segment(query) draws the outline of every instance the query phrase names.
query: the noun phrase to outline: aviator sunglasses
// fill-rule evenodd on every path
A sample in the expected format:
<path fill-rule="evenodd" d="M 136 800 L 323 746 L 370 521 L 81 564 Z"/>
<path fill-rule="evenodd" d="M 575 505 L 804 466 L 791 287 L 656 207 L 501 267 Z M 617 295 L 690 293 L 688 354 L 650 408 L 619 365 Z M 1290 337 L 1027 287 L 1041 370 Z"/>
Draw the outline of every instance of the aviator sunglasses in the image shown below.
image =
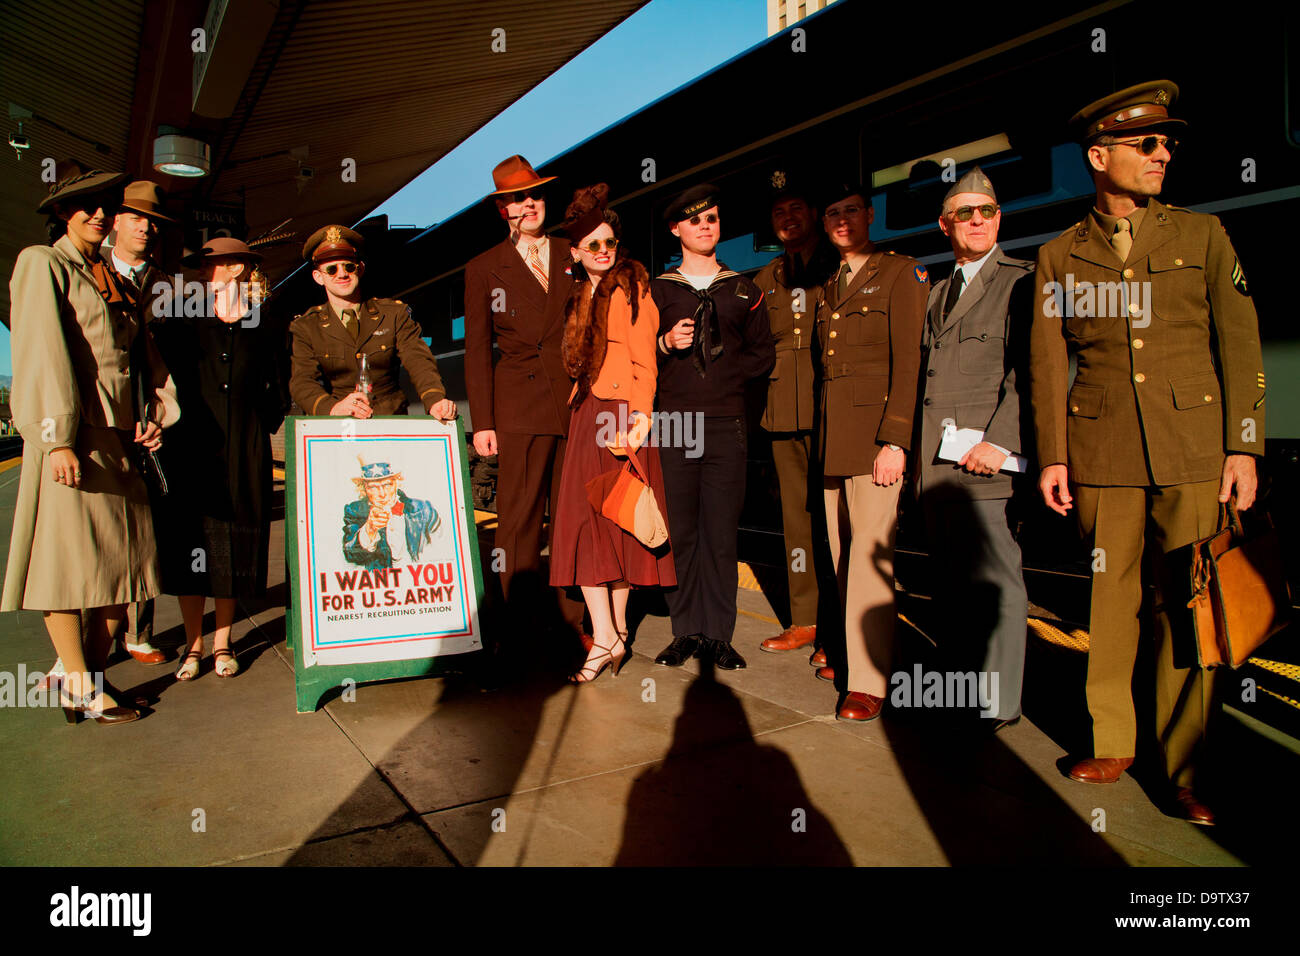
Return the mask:
<path fill-rule="evenodd" d="M 357 263 L 349 261 L 333 263 L 320 267 L 322 272 L 331 277 L 335 276 L 340 269 L 349 274 L 355 273 L 358 267 Z"/>
<path fill-rule="evenodd" d="M 603 240 L 593 240 L 585 244 L 582 248 L 594 255 L 600 252 L 603 241 L 604 248 L 608 251 L 612 251 L 619 245 L 619 239 L 612 237 L 608 237 Z"/>
<path fill-rule="evenodd" d="M 1178 145 L 1178 139 L 1161 135 L 1150 135 L 1145 137 L 1108 144 L 1108 148 L 1114 148 L 1118 146 L 1129 146 L 1135 148 L 1141 156 L 1152 156 L 1160 146 L 1164 146 L 1171 157 Z"/>
<path fill-rule="evenodd" d="M 965 205 L 953 210 L 951 214 L 953 219 L 959 222 L 969 222 L 973 217 L 974 213 L 977 209 L 984 220 L 992 219 L 999 210 L 999 205 L 991 203 L 974 206 Z"/>

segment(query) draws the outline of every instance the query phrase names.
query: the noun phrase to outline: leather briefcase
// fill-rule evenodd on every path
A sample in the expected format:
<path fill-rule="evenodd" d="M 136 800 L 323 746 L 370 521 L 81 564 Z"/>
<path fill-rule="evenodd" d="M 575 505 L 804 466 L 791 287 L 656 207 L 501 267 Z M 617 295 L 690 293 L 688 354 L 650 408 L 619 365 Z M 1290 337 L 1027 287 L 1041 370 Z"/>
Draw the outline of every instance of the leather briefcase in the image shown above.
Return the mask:
<path fill-rule="evenodd" d="M 1191 570 L 1192 598 L 1189 603 L 1201 666 L 1208 668 L 1224 664 L 1236 668 L 1245 662 L 1267 639 L 1285 627 L 1290 618 L 1290 600 L 1280 543 L 1275 529 L 1265 513 L 1263 531 L 1250 537 L 1244 533 L 1233 498 L 1220 508 L 1219 531 L 1194 545 Z"/>

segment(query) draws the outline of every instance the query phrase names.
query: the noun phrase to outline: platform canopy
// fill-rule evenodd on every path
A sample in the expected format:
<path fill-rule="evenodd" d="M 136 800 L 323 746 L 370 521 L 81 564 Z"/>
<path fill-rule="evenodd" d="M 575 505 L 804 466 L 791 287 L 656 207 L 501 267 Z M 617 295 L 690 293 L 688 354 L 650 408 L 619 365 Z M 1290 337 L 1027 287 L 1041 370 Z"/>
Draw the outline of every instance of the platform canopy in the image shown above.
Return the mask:
<path fill-rule="evenodd" d="M 19 249 L 44 240 L 43 218 L 34 212 L 50 185 L 41 179 L 46 159 L 69 159 L 158 181 L 184 208 L 209 210 L 214 229 L 231 209 L 241 210 L 250 240 L 289 220 L 284 241 L 264 246 L 266 272 L 275 280 L 295 265 L 302 238 L 328 222 L 352 223 L 386 199 L 640 7 L 647 0 L 570 0 L 562 4 L 529 0 L 344 0 L 54 0 L 37 4 L 5 3 L 0 14 L 0 86 L 8 103 L 8 134 L 29 140 L 26 150 L 0 144 L 0 286 L 0 316 L 9 321 L 7 280 Z M 185 180 L 154 171 L 155 139 L 172 131 L 210 146 L 210 174 Z"/>

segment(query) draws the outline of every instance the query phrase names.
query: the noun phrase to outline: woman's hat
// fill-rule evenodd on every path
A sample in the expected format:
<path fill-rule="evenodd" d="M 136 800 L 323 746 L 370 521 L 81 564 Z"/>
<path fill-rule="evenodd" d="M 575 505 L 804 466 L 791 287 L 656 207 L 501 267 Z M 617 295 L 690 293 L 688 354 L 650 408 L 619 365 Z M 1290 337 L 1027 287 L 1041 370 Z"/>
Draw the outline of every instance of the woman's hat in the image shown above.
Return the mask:
<path fill-rule="evenodd" d="M 514 155 L 498 164 L 493 171 L 495 190 L 488 195 L 493 196 L 531 189 L 551 181 L 557 177 L 541 177 L 526 159 L 520 155 Z"/>
<path fill-rule="evenodd" d="M 166 194 L 158 184 L 147 180 L 139 180 L 126 185 L 120 208 L 165 222 L 174 224 L 178 221 L 165 213 Z"/>
<path fill-rule="evenodd" d="M 243 241 L 228 237 L 218 237 L 208 241 L 200 250 L 184 257 L 181 261 L 184 266 L 194 267 L 200 265 L 204 260 L 222 257 L 239 257 L 256 264 L 262 262 L 262 255 L 252 251 Z"/>
<path fill-rule="evenodd" d="M 566 209 L 565 219 L 561 227 L 572 242 L 576 243 L 599 227 L 605 220 L 605 210 L 609 192 L 609 186 L 603 182 L 576 190 L 572 201 Z"/>
<path fill-rule="evenodd" d="M 104 171 L 96 169 L 85 169 L 77 160 L 69 159 L 55 165 L 56 181 L 50 188 L 46 198 L 37 208 L 38 214 L 51 212 L 55 204 L 77 196 L 109 191 L 121 184 L 129 175 L 125 173 Z"/>

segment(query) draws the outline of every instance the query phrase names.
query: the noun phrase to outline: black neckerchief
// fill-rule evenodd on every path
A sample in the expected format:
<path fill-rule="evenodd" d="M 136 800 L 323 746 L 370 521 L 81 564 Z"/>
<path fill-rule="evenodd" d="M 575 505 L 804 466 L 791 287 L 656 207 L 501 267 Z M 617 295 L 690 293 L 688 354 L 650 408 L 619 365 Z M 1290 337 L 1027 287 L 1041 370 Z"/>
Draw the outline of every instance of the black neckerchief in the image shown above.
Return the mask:
<path fill-rule="evenodd" d="M 679 284 L 696 296 L 698 303 L 694 317 L 694 336 L 692 350 L 692 361 L 700 378 L 706 377 L 706 365 L 719 358 L 723 351 L 723 346 L 713 294 L 722 282 L 739 274 L 720 266 L 720 271 L 704 290 L 697 289 L 678 269 L 662 274 L 660 278 Z"/>

